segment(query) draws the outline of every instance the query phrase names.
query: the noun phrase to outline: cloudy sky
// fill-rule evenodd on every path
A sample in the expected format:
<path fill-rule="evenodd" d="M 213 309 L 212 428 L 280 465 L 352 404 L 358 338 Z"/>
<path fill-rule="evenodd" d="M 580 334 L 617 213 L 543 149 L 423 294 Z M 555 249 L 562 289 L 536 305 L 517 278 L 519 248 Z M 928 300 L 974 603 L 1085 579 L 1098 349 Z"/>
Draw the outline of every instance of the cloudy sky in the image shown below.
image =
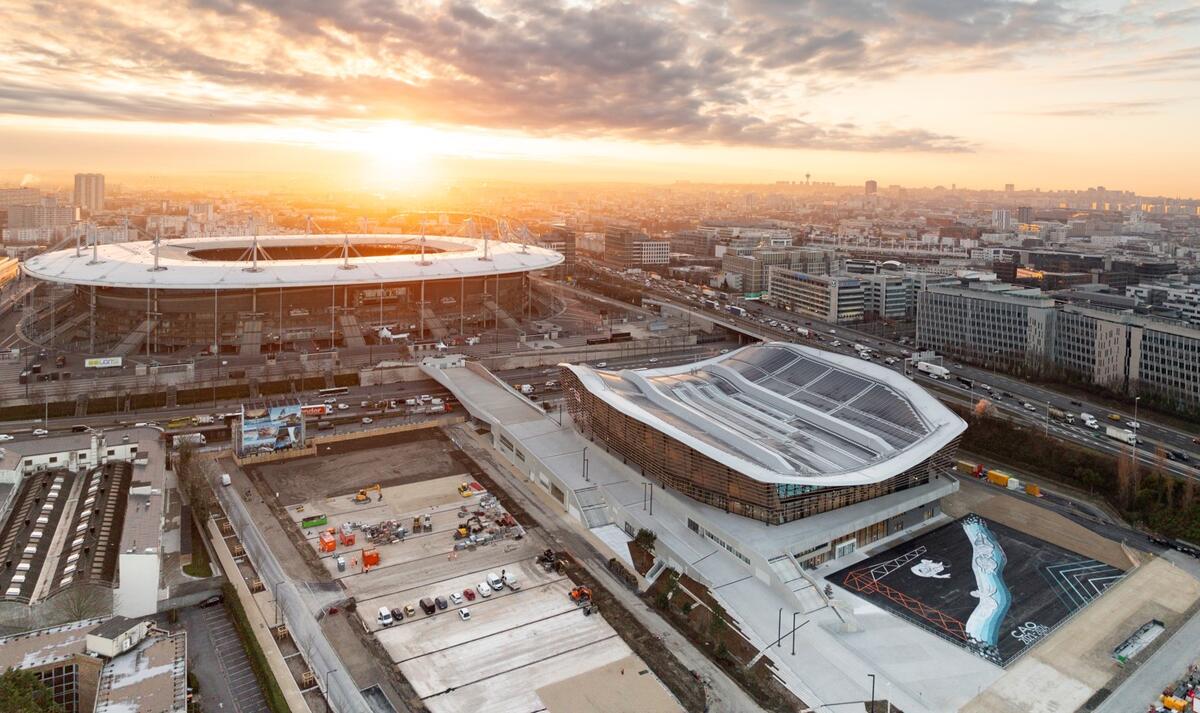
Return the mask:
<path fill-rule="evenodd" d="M 803 180 L 803 175 L 851 184 L 873 177 L 884 184 L 1082 188 L 1098 184 L 1170 195 L 1200 195 L 1200 6 L 1192 0 L 1093 1 L 1017 0 L 509 0 L 191 0 L 73 0 L 69 3 L 0 0 L 0 176 L 96 169 L 115 176 L 310 173 L 353 184 L 402 186 L 434 179 L 508 177 L 517 180 Z"/>

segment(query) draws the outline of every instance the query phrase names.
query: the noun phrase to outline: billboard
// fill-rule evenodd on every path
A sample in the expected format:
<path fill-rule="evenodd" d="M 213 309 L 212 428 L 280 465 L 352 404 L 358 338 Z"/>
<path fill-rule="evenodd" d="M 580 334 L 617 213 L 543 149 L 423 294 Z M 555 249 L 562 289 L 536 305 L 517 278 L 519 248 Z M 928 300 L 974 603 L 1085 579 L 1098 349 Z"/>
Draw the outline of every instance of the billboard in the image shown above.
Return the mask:
<path fill-rule="evenodd" d="M 300 404 L 264 408 L 260 407 L 242 407 L 239 443 L 239 455 L 246 455 L 276 451 L 304 444 L 304 422 Z"/>
<path fill-rule="evenodd" d="M 121 367 L 123 362 L 122 357 L 102 357 L 98 358 L 87 358 L 84 363 L 85 368 L 106 368 Z"/>

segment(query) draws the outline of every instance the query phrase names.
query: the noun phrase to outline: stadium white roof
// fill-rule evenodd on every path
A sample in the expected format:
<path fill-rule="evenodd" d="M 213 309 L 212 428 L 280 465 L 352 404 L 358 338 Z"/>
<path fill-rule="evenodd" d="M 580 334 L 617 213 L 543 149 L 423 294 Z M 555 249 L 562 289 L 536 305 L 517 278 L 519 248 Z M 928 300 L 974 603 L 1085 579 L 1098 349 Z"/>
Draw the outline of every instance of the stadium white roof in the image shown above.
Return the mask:
<path fill-rule="evenodd" d="M 845 486 L 880 482 L 915 466 L 945 446 L 966 429 L 966 423 L 919 386 L 886 367 L 855 358 L 788 343 L 769 343 L 745 347 L 728 354 L 687 365 L 648 370 L 601 371 L 578 365 L 568 365 L 587 389 L 616 409 L 672 437 L 716 461 L 759 481 L 802 485 Z"/>
<path fill-rule="evenodd" d="M 22 264 L 24 272 L 33 278 L 60 283 L 106 287 L 173 289 L 222 289 L 277 288 L 394 283 L 479 277 L 548 269 L 563 262 L 563 256 L 552 250 L 509 242 L 489 241 L 486 261 L 482 239 L 438 236 L 424 238 L 427 251 L 423 265 L 421 254 L 355 256 L 354 247 L 401 245 L 419 250 L 422 236 L 397 234 L 364 234 L 338 235 L 302 235 L 261 236 L 256 239 L 261 252 L 256 267 L 246 259 L 214 260 L 196 256 L 198 250 L 242 250 L 248 257 L 255 240 L 252 236 L 216 237 L 164 240 L 158 249 L 158 270 L 155 269 L 155 242 L 145 241 L 99 245 L 94 260 L 92 248 L 59 250 L 31 258 Z M 272 250 L 300 246 L 328 247 L 327 257 L 300 259 L 265 260 Z M 351 249 L 348 261 L 342 259 L 340 250 L 348 238 Z"/>

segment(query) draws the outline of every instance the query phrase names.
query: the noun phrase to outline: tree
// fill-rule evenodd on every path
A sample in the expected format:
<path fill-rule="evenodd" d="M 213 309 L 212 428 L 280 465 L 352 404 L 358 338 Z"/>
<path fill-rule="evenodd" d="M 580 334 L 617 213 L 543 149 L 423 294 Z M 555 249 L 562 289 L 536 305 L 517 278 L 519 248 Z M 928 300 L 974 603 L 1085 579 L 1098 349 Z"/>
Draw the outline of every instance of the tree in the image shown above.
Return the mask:
<path fill-rule="evenodd" d="M 0 675 L 0 711 L 7 713 L 62 713 L 63 707 L 54 701 L 52 691 L 38 676 L 30 671 L 14 669 L 9 669 Z"/>
<path fill-rule="evenodd" d="M 69 622 L 98 617 L 112 615 L 115 605 L 115 591 L 101 585 L 77 584 L 56 595 L 51 601 L 55 619 L 61 622 Z"/>

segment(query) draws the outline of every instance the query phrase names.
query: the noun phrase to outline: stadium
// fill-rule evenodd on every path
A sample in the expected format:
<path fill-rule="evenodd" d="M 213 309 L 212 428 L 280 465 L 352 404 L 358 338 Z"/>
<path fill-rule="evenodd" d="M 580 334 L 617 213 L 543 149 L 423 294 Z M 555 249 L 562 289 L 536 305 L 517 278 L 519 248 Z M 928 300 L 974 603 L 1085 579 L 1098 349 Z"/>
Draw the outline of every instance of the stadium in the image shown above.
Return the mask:
<path fill-rule="evenodd" d="M 824 516 L 823 534 L 846 534 L 862 545 L 894 531 L 881 525 L 890 516 L 903 516 L 903 512 L 867 511 L 852 506 L 904 494 L 916 510 L 937 499 L 920 497 L 920 491 L 937 489 L 932 482 L 951 469 L 958 440 L 967 425 L 922 388 L 889 368 L 787 342 L 754 345 L 701 362 L 678 367 L 610 372 L 579 365 L 562 365 L 564 392 L 571 417 L 581 432 L 641 469 L 643 476 L 723 512 L 777 525 Z M 852 511 L 851 520 L 841 524 L 839 514 Z"/>
<path fill-rule="evenodd" d="M 355 234 L 215 237 L 111 244 L 55 251 L 31 258 L 22 265 L 25 276 L 57 286 L 49 299 L 25 316 L 25 335 L 48 347 L 116 356 L 177 353 L 199 349 L 241 354 L 292 350 L 301 351 L 334 346 L 365 346 L 368 340 L 441 340 L 453 334 L 469 334 L 487 325 L 516 327 L 520 318 L 536 318 L 540 309 L 531 289 L 530 273 L 559 265 L 564 257 L 553 251 L 519 243 L 452 236 L 431 237 L 405 234 Z"/>

